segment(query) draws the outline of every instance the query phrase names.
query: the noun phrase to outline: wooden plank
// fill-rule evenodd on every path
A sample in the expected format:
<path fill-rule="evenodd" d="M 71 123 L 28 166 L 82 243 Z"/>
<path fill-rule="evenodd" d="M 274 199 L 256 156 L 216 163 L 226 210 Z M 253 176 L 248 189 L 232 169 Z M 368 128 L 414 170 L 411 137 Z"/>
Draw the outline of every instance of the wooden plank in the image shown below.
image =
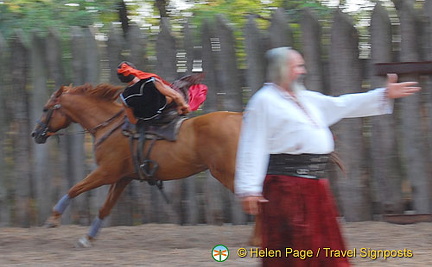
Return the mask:
<path fill-rule="evenodd" d="M 13 131 L 11 134 L 13 144 L 12 161 L 14 163 L 12 180 L 15 191 L 13 198 L 9 201 L 14 201 L 15 205 L 12 209 L 15 211 L 15 225 L 22 227 L 31 227 L 34 218 L 31 218 L 32 210 L 31 187 L 33 170 L 29 169 L 32 163 L 29 154 L 31 148 L 30 139 L 27 134 L 31 132 L 28 115 L 29 95 L 27 89 L 30 66 L 29 67 L 30 59 L 29 61 L 30 53 L 25 41 L 24 32 L 20 30 L 15 33 L 15 36 L 12 36 L 10 45 L 11 61 L 9 67 L 12 71 L 13 80 L 11 93 L 8 97 L 8 101 L 13 104 L 10 111 L 12 115 L 11 119 L 14 123 Z"/>
<path fill-rule="evenodd" d="M 399 165 L 398 151 L 397 134 L 394 130 L 396 123 L 394 113 L 380 116 L 374 116 L 370 118 L 372 126 L 370 130 L 372 135 L 370 147 L 371 155 L 369 161 L 371 173 L 371 184 L 373 188 L 371 191 L 372 198 L 376 205 L 374 209 L 380 213 L 402 213 L 404 209 L 402 198 L 402 178 L 403 176 L 401 167 L 395 168 Z M 392 58 L 392 28 L 388 10 L 378 3 L 373 11 L 370 25 L 371 59 L 371 63 L 387 62 L 391 62 Z M 371 75 L 371 88 L 378 88 L 385 84 L 386 77 Z"/>
<path fill-rule="evenodd" d="M 333 178 L 337 181 L 337 190 L 339 194 L 337 198 L 340 202 L 341 211 L 346 221 L 360 221 L 371 220 L 371 213 L 370 196 L 367 188 L 364 184 L 369 184 L 367 170 L 360 162 L 365 162 L 365 147 L 362 124 L 362 118 L 353 118 L 348 120 L 342 120 L 332 127 L 332 131 L 336 137 L 336 151 L 343 160 L 345 165 L 349 171 L 346 175 L 338 172 L 337 177 Z M 359 35 L 349 16 L 339 10 L 333 15 L 333 23 L 331 31 L 331 41 L 329 59 L 330 95 L 341 95 L 349 93 L 357 93 L 362 83 L 362 65 L 359 59 L 358 38 Z"/>
<path fill-rule="evenodd" d="M 321 53 L 322 49 L 322 27 L 318 19 L 315 15 L 311 9 L 305 9 L 302 14 L 301 20 L 300 24 L 302 33 L 302 50 L 306 64 L 307 74 L 305 78 L 305 84 L 307 89 L 321 92 L 325 91 L 324 85 L 326 84 L 325 80 L 324 69 L 322 64 L 322 57 Z"/>
<path fill-rule="evenodd" d="M 33 178 L 33 190 L 35 190 L 38 210 L 37 211 L 37 223 L 40 225 L 48 218 L 51 212 L 52 201 L 50 197 L 50 192 L 52 192 L 52 177 L 49 165 L 49 145 L 40 146 L 32 142 L 33 148 L 33 161 L 34 165 L 32 166 Z M 46 51 L 45 46 L 46 46 L 45 37 L 37 34 L 38 33 L 33 33 L 32 38 L 32 44 L 30 48 L 32 77 L 31 117 L 31 121 L 37 121 L 39 118 L 41 108 L 49 97 L 46 81 L 47 81 L 47 67 L 46 57 L 44 53 Z"/>
<path fill-rule="evenodd" d="M 419 93 L 411 96 L 400 99 L 399 104 L 400 109 L 398 113 L 399 119 L 396 127 L 398 128 L 398 143 L 400 143 L 401 159 L 401 165 L 404 166 L 406 178 L 411 188 L 411 194 L 413 209 L 418 214 L 431 212 L 431 192 L 430 188 L 431 174 L 429 170 L 430 155 L 427 149 L 428 145 L 426 137 L 428 133 L 424 126 L 425 122 L 422 115 L 422 110 L 427 107 L 423 104 L 425 95 Z M 399 10 L 400 28 L 400 53 L 399 57 L 401 62 L 421 62 L 422 57 L 418 48 L 419 42 L 413 41 L 419 38 L 418 31 L 419 21 L 415 13 L 412 3 L 407 3 L 411 1 L 404 1 L 403 9 Z M 411 80 L 413 77 L 407 77 Z"/>
<path fill-rule="evenodd" d="M 217 53 L 217 62 L 219 70 L 219 82 L 218 96 L 222 103 L 221 109 L 231 111 L 242 111 L 243 106 L 242 99 L 243 101 L 241 88 L 242 84 L 240 78 L 241 76 L 239 71 L 236 53 L 236 40 L 234 34 L 234 29 L 225 17 L 221 15 L 218 15 L 216 23 L 216 37 L 219 38 L 220 45 L 220 49 Z"/>
<path fill-rule="evenodd" d="M 256 91 L 260 89 L 265 81 L 266 65 L 266 61 L 264 55 L 266 50 L 264 45 L 262 41 L 264 37 L 257 25 L 254 17 L 250 15 L 244 29 L 245 37 L 245 51 L 247 55 L 246 59 L 247 63 L 247 68 L 245 73 L 247 86 L 251 89 L 251 94 L 255 93 Z"/>
<path fill-rule="evenodd" d="M 408 62 L 386 63 L 379 63 L 375 64 L 375 74 L 379 76 L 385 76 L 389 73 L 404 74 L 432 74 L 432 61 L 426 61 L 422 62 Z"/>

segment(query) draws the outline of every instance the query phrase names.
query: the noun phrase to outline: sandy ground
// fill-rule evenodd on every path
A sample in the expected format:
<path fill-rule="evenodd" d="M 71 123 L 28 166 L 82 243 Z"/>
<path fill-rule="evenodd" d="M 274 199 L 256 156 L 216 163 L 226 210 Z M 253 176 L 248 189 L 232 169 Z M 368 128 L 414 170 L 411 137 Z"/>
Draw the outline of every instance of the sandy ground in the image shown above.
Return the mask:
<path fill-rule="evenodd" d="M 167 224 L 147 224 L 133 227 L 114 227 L 104 228 L 93 247 L 87 249 L 75 247 L 76 241 L 87 232 L 87 227 L 75 226 L 63 226 L 53 229 L 38 227 L 26 229 L 22 228 L 0 228 L 0 266 L 246 266 L 251 267 L 260 265 L 260 259 L 248 256 L 241 259 L 237 254 L 237 249 L 242 248 L 250 249 L 248 242 L 253 226 L 249 225 L 235 226 L 230 225 L 218 226 L 183 226 Z M 350 250 L 356 250 L 356 256 L 350 259 L 354 266 L 432 266 L 432 223 L 423 223 L 407 225 L 399 225 L 380 222 L 343 223 L 343 232 Z M 218 244 L 222 244 L 229 248 L 230 255 L 225 262 L 216 262 L 211 258 L 211 249 Z M 384 250 L 405 250 L 405 257 L 372 259 L 371 251 Z"/>

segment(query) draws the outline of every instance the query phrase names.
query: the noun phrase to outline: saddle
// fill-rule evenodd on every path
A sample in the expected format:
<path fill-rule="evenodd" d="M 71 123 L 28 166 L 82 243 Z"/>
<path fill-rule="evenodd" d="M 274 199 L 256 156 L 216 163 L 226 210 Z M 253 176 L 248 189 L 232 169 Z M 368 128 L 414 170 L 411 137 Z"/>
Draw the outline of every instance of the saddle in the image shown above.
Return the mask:
<path fill-rule="evenodd" d="M 127 116 L 122 127 L 122 133 L 129 138 L 131 152 L 134 164 L 135 170 L 138 175 L 138 181 L 146 181 L 151 185 L 157 185 L 159 189 L 163 189 L 162 181 L 157 179 L 154 175 L 158 168 L 158 163 L 155 161 L 150 159 L 150 157 L 154 143 L 158 140 L 165 140 L 175 142 L 181 125 L 187 118 L 186 116 L 177 114 L 176 105 L 169 106 L 163 112 L 153 119 L 145 121 L 140 119 L 137 119 L 135 124 L 130 121 Z M 190 86 L 197 84 L 203 79 L 204 75 L 200 73 L 198 74 L 186 76 L 176 81 L 172 84 L 172 88 L 178 92 L 189 102 L 189 94 L 188 90 Z M 150 142 L 145 152 L 144 150 L 146 142 Z"/>
<path fill-rule="evenodd" d="M 183 115 L 179 115 L 176 110 L 169 110 L 169 111 L 161 113 L 161 117 L 158 117 L 154 119 L 149 121 L 145 121 L 138 119 L 137 120 L 136 124 L 132 123 L 126 115 L 125 120 L 122 126 L 122 133 L 126 136 L 138 140 L 142 134 L 145 138 L 145 139 L 149 140 L 149 139 L 176 141 L 177 137 L 178 131 L 182 123 L 187 117 Z"/>

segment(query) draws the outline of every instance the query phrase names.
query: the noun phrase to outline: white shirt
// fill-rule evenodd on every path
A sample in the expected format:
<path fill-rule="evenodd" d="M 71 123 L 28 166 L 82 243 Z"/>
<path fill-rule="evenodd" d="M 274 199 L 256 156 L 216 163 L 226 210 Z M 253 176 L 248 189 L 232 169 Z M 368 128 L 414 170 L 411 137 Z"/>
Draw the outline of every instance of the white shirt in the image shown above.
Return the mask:
<path fill-rule="evenodd" d="M 266 173 L 270 154 L 300 154 L 304 153 L 319 154 L 328 154 L 334 150 L 333 136 L 329 127 L 344 118 L 361 117 L 393 113 L 393 102 L 385 96 L 385 88 L 376 89 L 364 93 L 348 94 L 337 97 L 327 96 L 315 91 L 301 90 L 296 95 L 297 101 L 275 84 L 268 83 L 263 86 L 250 100 L 245 110 L 237 154 L 235 185 L 235 191 L 238 196 L 261 195 L 262 187 Z"/>

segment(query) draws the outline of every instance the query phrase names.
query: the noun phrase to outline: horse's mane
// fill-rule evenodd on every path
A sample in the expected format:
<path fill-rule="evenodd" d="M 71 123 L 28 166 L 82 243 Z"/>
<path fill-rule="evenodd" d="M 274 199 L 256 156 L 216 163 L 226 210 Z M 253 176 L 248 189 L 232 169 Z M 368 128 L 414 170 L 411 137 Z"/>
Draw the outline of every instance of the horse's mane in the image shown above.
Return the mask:
<path fill-rule="evenodd" d="M 103 100 L 109 101 L 113 101 L 117 99 L 123 88 L 122 86 L 115 86 L 110 84 L 104 83 L 94 86 L 90 84 L 86 83 L 86 84 L 80 86 L 74 87 L 67 87 L 67 92 L 71 94 L 82 94 L 97 98 Z"/>

